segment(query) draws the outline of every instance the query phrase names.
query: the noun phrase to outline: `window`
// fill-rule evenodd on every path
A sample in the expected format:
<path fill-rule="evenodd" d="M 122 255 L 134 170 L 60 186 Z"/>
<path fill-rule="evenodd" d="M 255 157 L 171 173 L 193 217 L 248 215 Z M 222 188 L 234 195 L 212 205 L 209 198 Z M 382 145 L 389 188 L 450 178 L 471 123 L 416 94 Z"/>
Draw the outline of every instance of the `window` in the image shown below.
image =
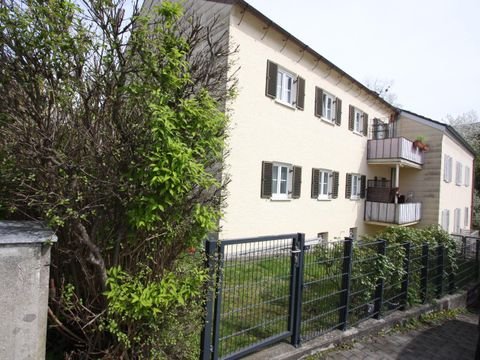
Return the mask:
<path fill-rule="evenodd" d="M 319 200 L 323 200 L 334 199 L 338 197 L 338 193 L 339 173 L 330 170 L 320 169 L 312 169 L 312 178 L 311 197 Z"/>
<path fill-rule="evenodd" d="M 304 106 L 305 80 L 300 77 L 270 61 L 267 61 L 266 96 L 270 97 L 284 104 L 303 110 Z"/>
<path fill-rule="evenodd" d="M 268 162 L 264 161 L 262 164 L 261 196 L 260 197 L 275 200 L 287 200 L 291 198 L 295 199 L 300 197 L 301 189 L 301 167 L 279 162 Z"/>
<path fill-rule="evenodd" d="M 317 234 L 317 238 L 318 238 L 320 243 L 324 243 L 328 242 L 328 232 L 321 232 Z"/>
<path fill-rule="evenodd" d="M 324 120 L 337 125 L 341 125 L 341 113 L 342 103 L 341 99 L 337 98 L 331 94 L 326 92 L 322 89 L 316 86 L 315 91 L 315 116 L 322 118 Z"/>
<path fill-rule="evenodd" d="M 274 164 L 272 172 L 272 197 L 283 198 L 288 198 L 288 188 L 289 168 L 288 166 L 279 164 Z"/>
<path fill-rule="evenodd" d="M 471 178 L 470 172 L 470 168 L 467 166 L 465 166 L 465 175 L 464 184 L 467 188 L 470 184 L 470 176 Z"/>
<path fill-rule="evenodd" d="M 459 234 L 460 232 L 460 224 L 461 210 L 460 208 L 456 208 L 454 211 L 454 226 L 453 230 L 454 234 Z"/>
<path fill-rule="evenodd" d="M 362 134 L 367 137 L 368 131 L 368 114 L 367 114 L 362 111 L 351 105 L 350 104 L 349 111 L 349 130 L 353 131 L 353 132 L 358 134 Z"/>
<path fill-rule="evenodd" d="M 322 116 L 326 119 L 332 121 L 333 121 L 334 117 L 335 101 L 333 96 L 329 94 L 324 92 L 322 98 L 322 105 L 323 103 L 322 110 Z"/>
<path fill-rule="evenodd" d="M 381 120 L 377 118 L 373 118 L 372 134 L 372 138 L 376 140 L 380 140 L 382 139 L 389 138 L 389 125 L 385 123 Z"/>
<path fill-rule="evenodd" d="M 459 162 L 457 160 L 456 165 L 456 185 L 461 186 L 463 183 L 462 177 L 463 173 L 463 165 Z"/>
<path fill-rule="evenodd" d="M 441 217 L 441 225 L 442 229 L 448 232 L 449 230 L 449 211 L 448 209 L 444 209 L 442 212 Z"/>
<path fill-rule="evenodd" d="M 361 198 L 365 198 L 366 176 L 357 174 L 347 174 L 346 179 L 346 198 L 354 200 Z"/>
<path fill-rule="evenodd" d="M 293 105 L 293 88 L 294 76 L 284 70 L 279 68 L 277 74 L 277 87 L 276 98 L 280 101 Z"/>
<path fill-rule="evenodd" d="M 331 183 L 330 176 L 331 178 L 331 173 L 330 171 L 322 170 L 324 171 L 320 171 L 319 182 L 319 198 L 323 198 L 327 199 L 329 196 L 331 189 Z"/>
<path fill-rule="evenodd" d="M 453 160 L 450 156 L 445 154 L 444 157 L 444 181 L 447 182 L 451 182 L 452 180 L 452 172 Z"/>
<path fill-rule="evenodd" d="M 356 227 L 352 228 L 350 228 L 349 231 L 349 236 L 352 240 L 356 241 L 357 239 L 358 233 L 357 235 L 358 231 Z"/>
<path fill-rule="evenodd" d="M 469 227 L 469 208 L 467 207 L 465 207 L 464 212 L 464 228 L 468 229 Z"/>

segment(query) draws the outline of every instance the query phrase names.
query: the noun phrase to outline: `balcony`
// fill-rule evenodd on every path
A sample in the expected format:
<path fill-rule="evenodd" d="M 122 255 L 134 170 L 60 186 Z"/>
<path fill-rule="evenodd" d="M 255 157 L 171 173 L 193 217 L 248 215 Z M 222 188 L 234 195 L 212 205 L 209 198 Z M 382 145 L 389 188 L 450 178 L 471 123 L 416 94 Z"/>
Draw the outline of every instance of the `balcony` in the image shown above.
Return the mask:
<path fill-rule="evenodd" d="M 379 179 L 375 178 L 374 180 L 368 180 L 367 191 L 367 197 L 365 205 L 365 214 L 364 219 L 366 223 L 378 225 L 387 226 L 394 224 L 396 225 L 407 226 L 418 223 L 421 219 L 421 203 L 413 201 L 413 191 L 403 195 L 398 193 L 398 187 L 392 187 L 390 181 L 385 179 Z"/>
<path fill-rule="evenodd" d="M 421 169 L 424 162 L 424 152 L 418 148 L 414 147 L 413 142 L 403 137 L 393 137 L 395 138 L 374 139 L 368 141 L 367 156 L 367 160 L 368 164 L 397 165 L 406 166 Z"/>
<path fill-rule="evenodd" d="M 418 223 L 421 219 L 421 203 L 404 203 L 400 204 L 376 202 L 367 201 L 365 206 L 365 221 L 371 224 L 387 226 L 392 225 L 397 225 L 406 226 Z"/>

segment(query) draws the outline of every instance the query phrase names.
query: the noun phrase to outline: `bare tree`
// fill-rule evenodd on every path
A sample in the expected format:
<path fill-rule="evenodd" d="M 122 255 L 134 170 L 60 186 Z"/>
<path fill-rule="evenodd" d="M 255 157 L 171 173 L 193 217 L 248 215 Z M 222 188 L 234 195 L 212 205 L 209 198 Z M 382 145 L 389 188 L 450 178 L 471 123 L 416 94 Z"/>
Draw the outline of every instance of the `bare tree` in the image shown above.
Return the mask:
<path fill-rule="evenodd" d="M 393 80 L 378 79 L 368 79 L 364 82 L 367 87 L 375 92 L 382 98 L 389 103 L 394 106 L 401 107 L 401 105 L 397 102 L 398 96 L 393 92 L 391 88 L 395 85 Z"/>

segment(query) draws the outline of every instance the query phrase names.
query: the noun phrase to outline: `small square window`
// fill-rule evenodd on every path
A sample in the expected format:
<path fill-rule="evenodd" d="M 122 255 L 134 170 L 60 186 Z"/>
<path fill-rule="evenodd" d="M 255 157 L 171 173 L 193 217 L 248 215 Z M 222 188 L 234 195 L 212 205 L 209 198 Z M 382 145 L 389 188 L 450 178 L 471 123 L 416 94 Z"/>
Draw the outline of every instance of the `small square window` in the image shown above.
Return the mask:
<path fill-rule="evenodd" d="M 349 236 L 352 240 L 356 241 L 357 240 L 358 232 L 357 228 L 355 227 L 349 229 Z"/>
<path fill-rule="evenodd" d="M 324 243 L 328 242 L 328 232 L 321 232 L 317 234 L 317 237 L 320 243 Z"/>

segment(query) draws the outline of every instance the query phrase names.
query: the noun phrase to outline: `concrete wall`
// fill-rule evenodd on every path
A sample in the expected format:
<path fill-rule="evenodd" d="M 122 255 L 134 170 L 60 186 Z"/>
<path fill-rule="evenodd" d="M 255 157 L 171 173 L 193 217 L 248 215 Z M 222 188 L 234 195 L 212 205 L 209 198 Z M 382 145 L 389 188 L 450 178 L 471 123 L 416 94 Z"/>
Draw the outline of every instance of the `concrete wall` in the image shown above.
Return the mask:
<path fill-rule="evenodd" d="M 57 240 L 55 235 L 38 223 L 32 222 L 12 222 L 0 221 L 0 360 L 45 359 L 48 306 L 48 287 L 51 243 Z"/>
<path fill-rule="evenodd" d="M 367 165 L 366 156 L 368 136 L 363 136 L 348 130 L 349 104 L 354 105 L 369 115 L 370 125 L 375 117 L 388 121 L 392 111 L 376 98 L 322 62 L 261 20 L 254 14 L 239 7 L 234 7 L 230 24 L 231 43 L 239 46 L 238 63 L 240 67 L 238 74 L 238 95 L 231 106 L 232 113 L 228 147 L 230 154 L 227 160 L 227 171 L 232 179 L 228 187 L 227 206 L 221 224 L 221 239 L 297 232 L 305 232 L 308 239 L 322 232 L 329 232 L 329 239 L 347 236 L 350 228 L 357 227 L 359 236 L 365 232 L 364 215 L 364 199 L 352 200 L 345 198 L 346 173 L 366 174 L 369 179 L 374 176 L 389 177 L 389 168 L 371 168 Z M 300 198 L 281 201 L 260 198 L 262 160 L 302 166 L 302 186 Z M 265 95 L 267 59 L 306 80 L 304 111 L 283 104 Z M 321 201 L 311 198 L 312 167 L 339 172 L 339 195 L 337 199 Z M 315 116 L 314 111 L 316 85 L 342 100 L 342 122 L 340 127 Z"/>

